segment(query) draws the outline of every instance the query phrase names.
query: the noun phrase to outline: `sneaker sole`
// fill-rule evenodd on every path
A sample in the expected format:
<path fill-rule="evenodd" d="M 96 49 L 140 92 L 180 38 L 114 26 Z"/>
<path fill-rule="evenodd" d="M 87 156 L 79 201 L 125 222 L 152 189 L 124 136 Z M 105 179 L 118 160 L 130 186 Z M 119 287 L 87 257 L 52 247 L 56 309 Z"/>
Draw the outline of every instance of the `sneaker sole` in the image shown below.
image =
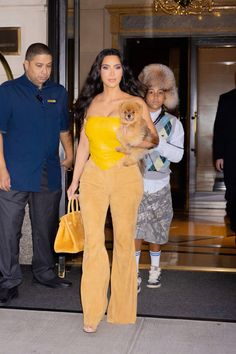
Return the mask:
<path fill-rule="evenodd" d="M 161 286 L 161 284 L 156 285 L 152 284 L 147 284 L 147 287 L 150 288 L 160 288 Z"/>

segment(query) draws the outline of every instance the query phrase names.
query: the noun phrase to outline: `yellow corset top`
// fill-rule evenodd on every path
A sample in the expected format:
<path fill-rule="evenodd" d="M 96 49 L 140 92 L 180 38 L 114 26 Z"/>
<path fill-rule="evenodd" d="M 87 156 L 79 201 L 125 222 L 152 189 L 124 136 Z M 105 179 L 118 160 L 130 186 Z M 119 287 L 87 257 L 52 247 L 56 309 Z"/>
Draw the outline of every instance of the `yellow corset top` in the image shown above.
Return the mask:
<path fill-rule="evenodd" d="M 105 170 L 115 165 L 124 155 L 121 153 L 116 151 L 116 147 L 121 146 L 116 136 L 116 132 L 120 125 L 120 118 L 116 117 L 108 116 L 110 117 L 102 116 L 89 116 L 85 124 L 85 132 L 89 141 L 90 149 L 90 154 L 91 158 L 95 163 L 98 166 L 102 169 Z"/>

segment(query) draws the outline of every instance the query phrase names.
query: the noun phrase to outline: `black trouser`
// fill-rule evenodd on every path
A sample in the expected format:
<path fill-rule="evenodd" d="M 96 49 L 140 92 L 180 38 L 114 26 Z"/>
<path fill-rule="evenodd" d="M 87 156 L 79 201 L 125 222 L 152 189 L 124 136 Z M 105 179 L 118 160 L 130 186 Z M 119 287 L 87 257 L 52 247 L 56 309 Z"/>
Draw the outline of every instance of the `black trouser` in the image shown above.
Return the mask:
<path fill-rule="evenodd" d="M 59 219 L 59 205 L 61 194 L 61 190 L 51 192 L 45 186 L 41 192 L 25 192 L 13 191 L 7 192 L 0 189 L 0 287 L 9 288 L 20 284 L 22 280 L 22 275 L 19 263 L 19 244 L 26 205 L 29 204 L 29 209 L 32 231 L 33 252 L 32 265 L 32 270 L 35 277 L 41 281 L 51 279 L 55 277 L 54 268 L 54 256 L 53 247 Z"/>
<path fill-rule="evenodd" d="M 226 186 L 226 191 L 225 195 L 226 203 L 226 212 L 229 218 L 230 223 L 230 227 L 232 231 L 236 232 L 236 188 L 231 186 L 229 187 Z"/>
<path fill-rule="evenodd" d="M 224 165 L 224 178 L 226 189 L 225 197 L 226 201 L 226 212 L 229 218 L 230 222 L 230 226 L 233 231 L 236 232 L 236 161 L 234 156 L 233 160 L 228 161 L 227 159 L 225 160 Z"/>

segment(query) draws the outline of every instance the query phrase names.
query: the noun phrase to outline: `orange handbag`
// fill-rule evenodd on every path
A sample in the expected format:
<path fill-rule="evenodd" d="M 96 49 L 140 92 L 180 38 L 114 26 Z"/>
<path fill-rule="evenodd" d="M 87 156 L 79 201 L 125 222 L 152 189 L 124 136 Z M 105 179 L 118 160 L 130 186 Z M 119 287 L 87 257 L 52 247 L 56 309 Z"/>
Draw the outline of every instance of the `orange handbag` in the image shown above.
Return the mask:
<path fill-rule="evenodd" d="M 69 200 L 68 205 L 67 214 L 66 214 L 60 218 L 60 222 L 57 234 L 55 240 L 54 245 L 54 249 L 56 253 L 77 253 L 84 250 L 84 231 L 82 219 L 79 209 L 79 203 L 77 198 L 73 198 Z"/>

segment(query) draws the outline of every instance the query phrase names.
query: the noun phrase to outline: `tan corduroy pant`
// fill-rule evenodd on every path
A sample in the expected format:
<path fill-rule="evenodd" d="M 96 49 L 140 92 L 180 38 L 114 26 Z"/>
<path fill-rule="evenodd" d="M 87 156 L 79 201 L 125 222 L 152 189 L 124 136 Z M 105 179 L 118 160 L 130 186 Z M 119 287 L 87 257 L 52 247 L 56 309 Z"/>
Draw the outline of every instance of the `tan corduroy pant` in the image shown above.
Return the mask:
<path fill-rule="evenodd" d="M 80 204 L 85 232 L 85 245 L 83 259 L 83 270 L 81 286 L 81 294 L 85 325 L 96 327 L 107 311 L 107 322 L 124 324 L 135 323 L 136 319 L 137 303 L 137 280 L 134 243 L 136 222 L 138 209 L 143 193 L 143 182 L 141 174 L 137 165 L 133 165 L 129 167 L 121 167 L 115 166 L 107 170 L 102 170 L 89 160 L 86 164 L 80 183 Z M 111 278 L 111 295 L 108 305 L 108 289 L 110 277 L 110 268 L 108 256 L 105 246 L 105 236 L 104 231 L 106 215 L 110 204 L 113 225 L 114 241 Z"/>

